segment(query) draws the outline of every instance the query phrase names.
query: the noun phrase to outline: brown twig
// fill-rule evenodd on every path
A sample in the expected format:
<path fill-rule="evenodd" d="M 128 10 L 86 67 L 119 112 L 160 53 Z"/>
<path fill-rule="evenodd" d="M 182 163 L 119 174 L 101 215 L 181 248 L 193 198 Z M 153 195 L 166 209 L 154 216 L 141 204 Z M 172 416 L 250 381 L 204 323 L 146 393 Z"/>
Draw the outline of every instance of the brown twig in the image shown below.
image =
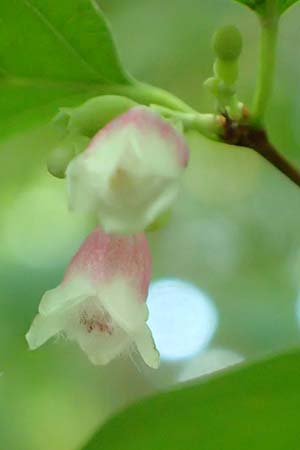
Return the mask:
<path fill-rule="evenodd" d="M 225 117 L 223 128 L 222 140 L 228 144 L 246 147 L 253 149 L 285 175 L 292 181 L 300 187 L 300 172 L 284 157 L 280 154 L 270 142 L 265 130 L 255 128 L 248 123 L 245 124 L 232 121 L 229 117 Z"/>

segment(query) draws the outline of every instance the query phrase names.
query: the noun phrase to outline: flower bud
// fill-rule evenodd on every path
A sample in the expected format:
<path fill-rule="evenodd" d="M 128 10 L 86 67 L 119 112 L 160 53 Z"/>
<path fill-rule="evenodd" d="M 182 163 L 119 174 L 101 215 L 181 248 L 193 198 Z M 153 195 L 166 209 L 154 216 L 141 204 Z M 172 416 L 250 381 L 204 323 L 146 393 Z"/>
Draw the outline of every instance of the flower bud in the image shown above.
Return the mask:
<path fill-rule="evenodd" d="M 213 37 L 213 48 L 218 58 L 225 61 L 230 61 L 237 60 L 241 54 L 242 48 L 242 39 L 241 34 L 237 27 L 232 25 L 228 25 L 230 26 L 225 26 L 216 31 Z"/>
<path fill-rule="evenodd" d="M 47 162 L 47 166 L 49 173 L 58 178 L 64 178 L 67 167 L 70 162 L 73 158 L 87 147 L 89 140 L 87 137 L 79 135 L 72 135 L 66 137 L 61 141 L 59 145 L 52 150 L 48 156 Z"/>
<path fill-rule="evenodd" d="M 85 151 L 71 161 L 66 171 L 67 177 L 70 208 L 76 211 L 91 212 L 97 215 L 102 228 L 108 233 L 132 234 L 143 230 L 172 205 L 178 194 L 180 183 L 180 177 L 188 161 L 188 148 L 180 133 L 169 123 L 145 107 L 136 107 L 117 117 L 96 134 Z"/>
<path fill-rule="evenodd" d="M 216 77 L 210 77 L 204 81 L 203 86 L 211 92 L 211 94 L 215 96 L 216 98 L 219 94 L 219 92 L 220 80 Z"/>
<path fill-rule="evenodd" d="M 150 367 L 155 368 L 159 366 L 159 356 L 154 343 L 151 332 L 146 323 L 148 316 L 148 310 L 145 302 L 151 275 L 151 256 L 145 236 L 141 234 L 134 236 L 115 236 L 106 234 L 97 227 L 87 238 L 69 264 L 62 282 L 58 287 L 45 293 L 39 306 L 39 312 L 35 318 L 26 336 L 30 349 L 35 349 L 57 334 L 64 334 L 68 339 L 76 341 L 93 364 L 106 364 L 120 354 L 126 352 L 138 351 L 144 360 Z"/>
<path fill-rule="evenodd" d="M 135 102 L 125 97 L 113 95 L 105 95 L 92 98 L 81 105 L 73 108 L 60 108 L 60 111 L 54 119 L 54 123 L 57 127 L 65 130 L 67 133 L 80 134 L 91 138 L 103 127 L 114 118 L 137 105 Z"/>
<path fill-rule="evenodd" d="M 231 85 L 235 83 L 238 77 L 239 68 L 238 63 L 239 58 L 242 48 L 242 37 L 237 27 L 233 26 L 225 26 L 216 31 L 213 38 L 213 48 L 216 54 L 216 59 L 214 65 L 214 72 L 217 78 L 221 80 L 227 85 Z"/>
<path fill-rule="evenodd" d="M 228 86 L 233 85 L 237 80 L 239 72 L 239 66 L 237 61 L 225 61 L 220 59 L 216 59 L 214 63 L 213 70 L 214 68 L 214 73 L 219 80 L 223 80 L 221 81 Z"/>

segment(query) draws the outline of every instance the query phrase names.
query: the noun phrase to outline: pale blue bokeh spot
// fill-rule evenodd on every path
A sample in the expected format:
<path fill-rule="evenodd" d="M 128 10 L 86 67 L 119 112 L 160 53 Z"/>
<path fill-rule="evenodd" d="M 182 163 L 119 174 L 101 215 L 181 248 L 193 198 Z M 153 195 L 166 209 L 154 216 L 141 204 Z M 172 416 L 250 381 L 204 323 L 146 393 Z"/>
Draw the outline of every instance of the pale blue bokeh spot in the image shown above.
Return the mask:
<path fill-rule="evenodd" d="M 208 295 L 204 293 L 201 289 L 189 282 L 177 279 L 162 279 L 151 283 L 147 300 L 150 314 L 148 323 L 151 329 L 158 349 L 163 360 L 178 360 L 190 357 L 198 353 L 206 347 L 210 341 L 216 329 L 218 321 L 217 310 Z"/>

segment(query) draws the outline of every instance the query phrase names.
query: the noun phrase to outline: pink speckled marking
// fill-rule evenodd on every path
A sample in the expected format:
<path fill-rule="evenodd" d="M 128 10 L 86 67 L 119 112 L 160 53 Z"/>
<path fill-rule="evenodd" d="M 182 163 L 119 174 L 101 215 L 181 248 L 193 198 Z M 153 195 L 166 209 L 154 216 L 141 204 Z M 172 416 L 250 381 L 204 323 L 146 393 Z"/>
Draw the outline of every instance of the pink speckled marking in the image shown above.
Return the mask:
<path fill-rule="evenodd" d="M 115 277 L 122 276 L 127 279 L 138 291 L 140 297 L 140 301 L 145 301 L 147 296 L 148 288 L 151 278 L 151 255 L 145 235 L 141 233 L 133 236 L 121 236 L 106 234 L 98 226 L 86 239 L 72 259 L 64 275 L 63 283 L 67 283 L 74 275 L 80 274 L 87 275 L 91 282 L 96 285 L 102 282 L 107 282 Z"/>
<path fill-rule="evenodd" d="M 134 125 L 138 131 L 142 134 L 144 139 L 147 139 L 147 134 L 152 133 L 156 131 L 160 137 L 173 147 L 178 159 L 179 164 L 184 167 L 187 165 L 189 157 L 189 149 L 183 137 L 171 124 L 148 109 L 144 107 L 135 107 L 120 115 L 111 121 L 92 138 L 86 150 L 86 156 L 88 156 L 89 152 L 97 146 L 98 149 L 102 141 L 112 132 L 116 130 L 120 130 L 129 125 Z"/>

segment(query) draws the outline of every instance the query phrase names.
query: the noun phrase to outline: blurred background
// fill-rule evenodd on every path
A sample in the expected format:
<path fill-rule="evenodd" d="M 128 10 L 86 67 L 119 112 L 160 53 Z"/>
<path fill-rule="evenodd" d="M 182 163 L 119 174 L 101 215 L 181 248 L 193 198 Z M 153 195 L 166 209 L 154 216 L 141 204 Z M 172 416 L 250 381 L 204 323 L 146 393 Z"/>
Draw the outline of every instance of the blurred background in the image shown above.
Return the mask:
<path fill-rule="evenodd" d="M 52 340 L 37 351 L 29 352 L 24 339 L 43 292 L 57 285 L 70 258 L 93 225 L 69 213 L 66 204 L 65 182 L 49 176 L 45 167 L 45 157 L 56 142 L 52 130 L 46 126 L 11 137 L 0 145 L 0 384 L 0 447 L 4 450 L 71 450 L 79 448 L 106 418 L 120 408 L 143 396 L 223 369 L 230 365 L 252 360 L 283 349 L 299 345 L 300 190 L 252 151 L 211 142 L 195 134 L 190 134 L 191 160 L 184 179 L 183 188 L 168 226 L 149 235 L 154 262 L 154 275 L 149 295 L 150 323 L 162 357 L 161 369 L 155 371 L 145 368 L 140 361 L 123 357 L 106 367 L 93 367 L 77 347 L 69 342 Z M 249 104 L 255 81 L 259 31 L 256 16 L 241 5 L 230 0 L 101 0 L 102 8 L 111 22 L 122 59 L 130 72 L 140 79 L 170 90 L 204 113 L 213 110 L 213 99 L 202 87 L 203 81 L 212 74 L 213 58 L 209 41 L 215 29 L 226 23 L 240 26 L 244 40 L 239 89 L 240 98 Z M 296 164 L 300 165 L 300 51 L 296 44 L 300 35 L 300 5 L 295 5 L 283 18 L 280 33 L 279 53 L 274 94 L 267 115 L 271 138 L 281 151 Z"/>

